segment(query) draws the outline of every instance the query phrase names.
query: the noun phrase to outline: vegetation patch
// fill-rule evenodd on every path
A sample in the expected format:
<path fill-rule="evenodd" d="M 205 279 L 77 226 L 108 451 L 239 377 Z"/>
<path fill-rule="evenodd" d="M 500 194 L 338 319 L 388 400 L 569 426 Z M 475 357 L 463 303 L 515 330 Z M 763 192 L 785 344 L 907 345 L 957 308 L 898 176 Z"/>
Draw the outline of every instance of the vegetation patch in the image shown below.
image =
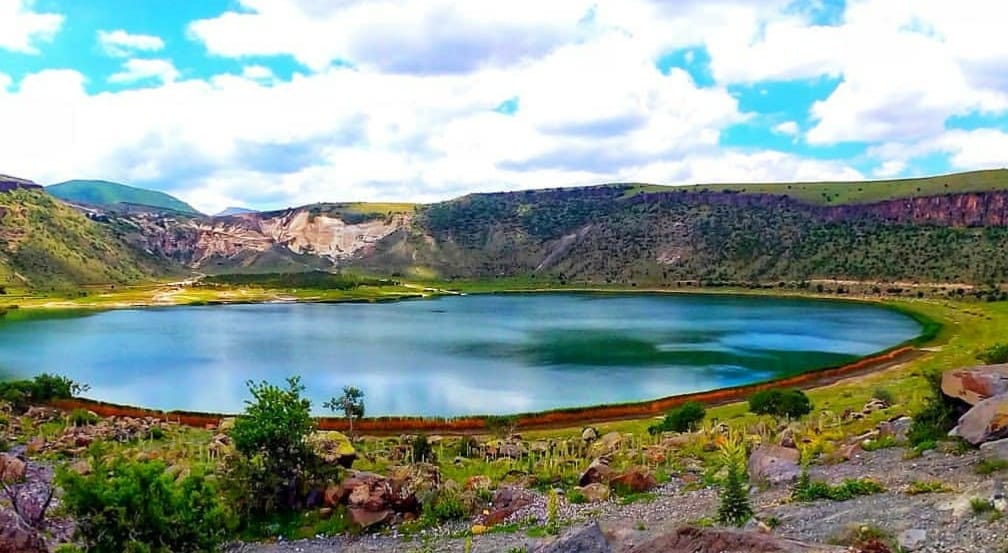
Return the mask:
<path fill-rule="evenodd" d="M 792 498 L 797 501 L 808 502 L 824 499 L 834 501 L 845 501 L 861 496 L 883 493 L 887 490 L 881 484 L 869 479 L 845 479 L 841 484 L 831 485 L 823 481 L 812 480 L 806 470 L 801 475 L 792 492 Z"/>

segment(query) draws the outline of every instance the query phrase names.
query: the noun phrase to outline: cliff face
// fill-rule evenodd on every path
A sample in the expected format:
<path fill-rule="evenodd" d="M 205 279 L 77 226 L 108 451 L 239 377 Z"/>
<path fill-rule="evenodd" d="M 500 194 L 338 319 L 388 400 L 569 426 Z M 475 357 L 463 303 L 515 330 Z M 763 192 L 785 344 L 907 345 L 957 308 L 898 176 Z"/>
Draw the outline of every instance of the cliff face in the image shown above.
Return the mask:
<path fill-rule="evenodd" d="M 684 191 L 642 194 L 631 199 L 634 203 L 670 202 L 717 206 L 774 208 L 799 211 L 825 221 L 841 221 L 859 219 L 873 219 L 887 222 L 925 224 L 948 227 L 1008 227 L 1008 191 L 964 193 L 890 200 L 874 203 L 831 206 L 810 205 L 782 195 Z"/>
<path fill-rule="evenodd" d="M 130 216 L 123 222 L 134 227 L 129 239 L 144 249 L 182 263 L 193 268 L 202 268 L 211 261 L 225 271 L 232 260 L 236 266 L 246 266 L 265 254 L 286 259 L 294 265 L 299 263 L 296 258 L 317 258 L 310 266 L 329 265 L 368 254 L 379 241 L 395 231 L 410 226 L 411 215 L 402 213 L 350 223 L 339 217 L 312 214 L 307 207 L 280 212 L 243 214 L 223 217 L 201 218 L 186 218 L 168 217 L 152 213 Z"/>

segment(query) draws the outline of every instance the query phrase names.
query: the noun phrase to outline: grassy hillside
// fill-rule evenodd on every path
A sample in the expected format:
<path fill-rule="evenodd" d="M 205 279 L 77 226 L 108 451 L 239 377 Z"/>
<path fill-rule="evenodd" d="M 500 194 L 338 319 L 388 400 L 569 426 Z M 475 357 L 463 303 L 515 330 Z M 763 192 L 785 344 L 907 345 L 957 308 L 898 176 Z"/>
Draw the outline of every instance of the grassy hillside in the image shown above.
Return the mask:
<path fill-rule="evenodd" d="M 679 187 L 645 184 L 632 185 L 627 192 L 628 196 L 645 192 L 665 191 L 683 188 L 700 191 L 731 191 L 750 194 L 762 193 L 788 196 L 808 203 L 825 205 L 863 204 L 895 199 L 940 195 L 954 193 L 1008 190 L 1008 170 L 1000 169 L 968 172 L 921 178 L 868 181 L 837 182 L 773 183 L 743 184 L 707 184 Z"/>
<path fill-rule="evenodd" d="M 542 277 L 590 283 L 664 285 L 689 280 L 711 283 L 792 281 L 819 278 L 987 283 L 1008 281 L 1008 228 L 1002 226 L 974 227 L 888 220 L 866 211 L 845 209 L 842 218 L 826 208 L 814 208 L 782 198 L 684 192 L 640 195 L 628 186 L 612 186 L 474 195 L 419 209 L 413 232 L 402 232 L 382 242 L 371 257 L 358 262 L 372 272 L 456 278 Z"/>
<path fill-rule="evenodd" d="M 131 282 L 170 272 L 171 265 L 154 259 L 128 246 L 109 228 L 92 221 L 71 207 L 56 200 L 40 190 L 18 189 L 0 194 L 0 285 L 13 288 L 52 289 L 73 287 L 82 284 L 98 284 Z"/>
<path fill-rule="evenodd" d="M 117 204 L 134 204 L 192 214 L 200 214 L 197 210 L 183 201 L 164 193 L 101 180 L 73 180 L 51 185 L 46 187 L 46 191 L 56 197 L 67 201 L 106 206 L 113 206 Z"/>

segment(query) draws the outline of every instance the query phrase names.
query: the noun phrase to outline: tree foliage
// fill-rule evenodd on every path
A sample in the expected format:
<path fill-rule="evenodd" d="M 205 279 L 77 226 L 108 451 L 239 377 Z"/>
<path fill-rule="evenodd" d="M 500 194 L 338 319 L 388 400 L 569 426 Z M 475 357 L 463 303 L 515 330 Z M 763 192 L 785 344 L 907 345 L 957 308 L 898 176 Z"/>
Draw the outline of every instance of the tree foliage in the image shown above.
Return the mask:
<path fill-rule="evenodd" d="M 649 434 L 654 435 L 663 432 L 686 432 L 695 430 L 700 422 L 705 418 L 706 412 L 702 404 L 692 401 L 690 401 L 670 411 L 661 422 L 648 427 Z"/>
<path fill-rule="evenodd" d="M 766 414 L 778 417 L 785 417 L 795 419 L 799 418 L 811 412 L 812 408 L 811 401 L 805 393 L 796 389 L 769 389 L 756 392 L 749 400 L 749 408 L 751 412 L 758 414 Z"/>
<path fill-rule="evenodd" d="M 155 553 L 179 553 L 213 551 L 228 537 L 235 527 L 233 515 L 222 501 L 213 482 L 201 475 L 191 475 L 178 482 L 162 462 L 135 462 L 116 460 L 108 464 L 99 464 L 91 474 L 84 476 L 71 471 L 62 471 L 57 478 L 63 490 L 62 505 L 76 520 L 77 534 L 88 550 L 97 553 L 146 552 Z"/>
<path fill-rule="evenodd" d="M 324 403 L 325 407 L 335 412 L 340 410 L 348 420 L 351 436 L 353 431 L 353 420 L 362 418 L 365 413 L 364 392 L 356 387 L 346 385 L 343 389 L 343 394 L 339 397 L 334 397 Z"/>

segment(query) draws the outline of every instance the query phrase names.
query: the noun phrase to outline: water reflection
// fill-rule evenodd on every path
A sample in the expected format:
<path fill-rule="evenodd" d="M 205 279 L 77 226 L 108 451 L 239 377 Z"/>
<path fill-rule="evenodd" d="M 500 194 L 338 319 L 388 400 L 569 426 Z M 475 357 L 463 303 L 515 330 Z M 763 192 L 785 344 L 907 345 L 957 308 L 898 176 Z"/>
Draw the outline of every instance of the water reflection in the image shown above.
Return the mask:
<path fill-rule="evenodd" d="M 448 415 L 515 412 L 579 405 L 632 401 L 744 383 L 840 363 L 885 348 L 917 335 L 919 324 L 901 314 L 872 306 L 784 299 L 690 296 L 546 294 L 455 297 L 387 304 L 259 305 L 112 311 L 83 317 L 0 321 L 0 366 L 23 376 L 45 371 L 58 372 L 91 384 L 93 398 L 160 408 L 235 412 L 243 408 L 246 380 L 281 382 L 288 376 L 301 374 L 319 414 L 322 402 L 349 384 L 365 389 L 369 415 Z"/>

